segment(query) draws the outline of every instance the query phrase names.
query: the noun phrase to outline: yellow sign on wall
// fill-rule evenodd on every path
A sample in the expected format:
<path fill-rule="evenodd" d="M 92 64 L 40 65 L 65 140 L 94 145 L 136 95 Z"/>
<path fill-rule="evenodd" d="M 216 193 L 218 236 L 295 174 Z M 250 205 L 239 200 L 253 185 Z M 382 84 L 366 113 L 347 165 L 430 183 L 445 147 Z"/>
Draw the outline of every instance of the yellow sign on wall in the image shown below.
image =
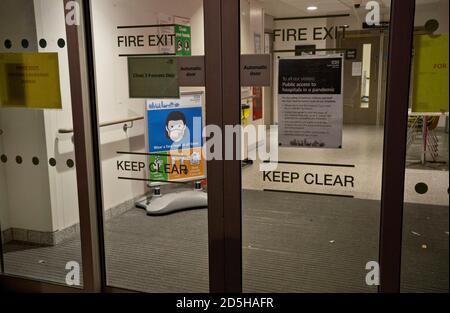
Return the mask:
<path fill-rule="evenodd" d="M 58 59 L 58 53 L 0 53 L 0 107 L 7 107 L 31 108 L 42 109 L 62 109 Z"/>
<path fill-rule="evenodd" d="M 414 51 L 414 70 L 413 101 L 412 112 L 449 112 L 449 93 L 448 89 L 449 83 L 448 59 L 449 49 L 448 34 L 443 34 L 434 36 L 426 35 L 419 35 L 415 36 Z"/>

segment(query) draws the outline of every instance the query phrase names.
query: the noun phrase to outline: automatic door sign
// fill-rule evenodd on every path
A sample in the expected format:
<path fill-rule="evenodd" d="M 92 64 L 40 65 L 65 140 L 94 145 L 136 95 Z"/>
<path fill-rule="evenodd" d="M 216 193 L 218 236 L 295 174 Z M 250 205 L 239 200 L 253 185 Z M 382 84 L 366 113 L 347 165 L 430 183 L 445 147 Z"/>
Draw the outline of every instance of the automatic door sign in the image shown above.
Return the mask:
<path fill-rule="evenodd" d="M 187 181 L 205 178 L 205 164 L 202 154 L 202 106 L 203 98 L 202 93 L 184 94 L 178 99 L 155 99 L 147 101 L 148 136 L 150 180 L 163 181 Z"/>
<path fill-rule="evenodd" d="M 241 86 L 249 86 L 253 87 L 258 86 L 262 87 L 271 85 L 271 58 L 270 54 L 253 54 L 251 55 L 241 55 L 241 67 L 240 71 L 241 75 Z"/>

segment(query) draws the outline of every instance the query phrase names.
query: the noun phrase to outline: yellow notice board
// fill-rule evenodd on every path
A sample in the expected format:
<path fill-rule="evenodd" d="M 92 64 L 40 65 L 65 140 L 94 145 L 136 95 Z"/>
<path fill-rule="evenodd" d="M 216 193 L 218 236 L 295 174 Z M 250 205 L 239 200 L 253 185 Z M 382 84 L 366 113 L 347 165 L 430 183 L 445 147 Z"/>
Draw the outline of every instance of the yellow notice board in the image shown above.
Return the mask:
<path fill-rule="evenodd" d="M 58 53 L 0 53 L 0 106 L 5 107 L 13 107 L 43 109 L 62 109 L 61 97 L 58 58 Z"/>
<path fill-rule="evenodd" d="M 434 36 L 426 35 L 419 35 L 415 36 L 414 51 L 414 74 L 413 97 L 413 103 L 412 108 L 413 112 L 449 112 L 449 96 L 448 85 L 449 87 L 448 56 L 449 50 L 448 33 Z"/>

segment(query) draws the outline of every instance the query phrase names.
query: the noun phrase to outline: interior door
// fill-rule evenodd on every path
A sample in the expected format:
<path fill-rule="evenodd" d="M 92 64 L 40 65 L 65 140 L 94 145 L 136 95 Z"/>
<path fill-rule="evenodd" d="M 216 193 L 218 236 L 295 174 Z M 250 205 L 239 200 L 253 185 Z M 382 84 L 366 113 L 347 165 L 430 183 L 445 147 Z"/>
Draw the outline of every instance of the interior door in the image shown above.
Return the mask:
<path fill-rule="evenodd" d="M 377 35 L 349 35 L 339 41 L 340 48 L 347 49 L 356 50 L 356 59 L 350 59 L 346 58 L 344 70 L 344 85 L 349 92 L 344 92 L 344 118 L 346 123 L 376 125 L 378 120 L 377 117 L 380 113 L 379 106 L 384 104 L 379 103 L 379 97 L 383 97 L 378 92 L 379 63 L 383 58 L 379 51 L 380 41 L 380 36 L 377 31 Z"/>

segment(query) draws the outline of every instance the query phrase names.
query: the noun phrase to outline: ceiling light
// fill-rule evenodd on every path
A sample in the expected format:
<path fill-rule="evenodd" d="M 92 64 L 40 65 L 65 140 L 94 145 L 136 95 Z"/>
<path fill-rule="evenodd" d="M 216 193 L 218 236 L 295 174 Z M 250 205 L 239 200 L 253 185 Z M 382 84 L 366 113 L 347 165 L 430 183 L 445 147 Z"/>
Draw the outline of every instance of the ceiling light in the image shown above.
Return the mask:
<path fill-rule="evenodd" d="M 307 7 L 307 10 L 310 11 L 314 11 L 318 9 L 318 7 L 316 6 L 311 6 Z"/>

